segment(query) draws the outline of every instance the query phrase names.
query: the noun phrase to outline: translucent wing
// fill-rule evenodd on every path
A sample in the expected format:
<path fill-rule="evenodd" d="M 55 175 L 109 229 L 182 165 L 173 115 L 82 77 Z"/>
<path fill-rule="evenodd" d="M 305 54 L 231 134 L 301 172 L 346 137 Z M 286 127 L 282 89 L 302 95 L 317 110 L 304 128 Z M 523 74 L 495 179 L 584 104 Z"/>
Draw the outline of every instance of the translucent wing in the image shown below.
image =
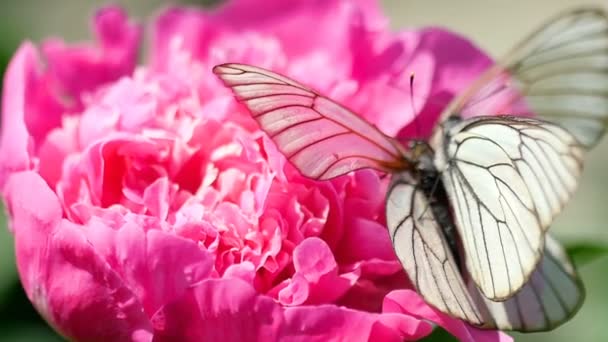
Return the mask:
<path fill-rule="evenodd" d="M 307 87 L 285 77 L 261 68 L 239 64 L 225 64 L 216 66 L 213 70 L 227 86 L 231 87 L 237 98 L 248 108 L 255 119 L 287 158 L 303 175 L 315 179 L 324 180 L 339 176 L 353 170 L 364 168 L 373 168 L 388 172 L 405 168 L 407 164 L 399 144 L 347 109 Z"/>
<path fill-rule="evenodd" d="M 465 117 L 482 114 L 535 114 L 557 123 L 566 128 L 587 148 L 594 146 L 604 133 L 608 119 L 608 16 L 601 8 L 580 8 L 562 14 L 552 19 L 522 42 L 494 67 L 489 70 L 447 108 L 443 117 L 461 115 Z"/>
<path fill-rule="evenodd" d="M 386 208 L 386 216 L 388 229 L 397 255 L 410 279 L 419 294 L 430 304 L 443 312 L 476 325 L 484 324 L 483 318 L 470 295 L 460 273 L 455 260 L 438 223 L 435 219 L 432 212 L 428 207 L 429 203 L 426 197 L 413 181 L 408 173 L 395 174 L 387 195 Z"/>
<path fill-rule="evenodd" d="M 548 235 L 542 260 L 521 290 L 507 300 L 499 302 L 489 300 L 479 290 L 466 271 L 461 273 L 440 226 L 429 207 L 428 199 L 408 173 L 395 174 L 388 193 L 386 208 L 387 223 L 396 254 L 401 262 L 415 288 L 428 303 L 443 312 L 482 328 L 530 332 L 553 329 L 569 319 L 576 313 L 584 299 L 584 290 L 573 266 L 559 244 Z"/>
<path fill-rule="evenodd" d="M 547 235 L 543 259 L 526 284 L 516 295 L 503 302 L 493 302 L 482 296 L 471 281 L 469 287 L 474 298 L 486 318 L 486 327 L 490 328 L 494 327 L 501 330 L 513 330 L 529 332 L 536 331 L 544 331 L 553 329 L 570 319 L 578 310 L 583 302 L 585 295 L 583 286 L 572 264 L 563 249 L 551 236 Z"/>
<path fill-rule="evenodd" d="M 492 300 L 504 300 L 516 293 L 528 280 L 543 253 L 544 232 L 576 188 L 581 171 L 581 165 L 584 149 L 571 134 L 557 125 L 539 120 L 528 118 L 501 116 L 472 118 L 450 126 L 451 120 L 444 124 L 444 147 L 436 151 L 435 164 L 442 172 L 442 179 L 454 210 L 456 226 L 463 243 L 467 267 L 473 279 L 485 296 Z"/>

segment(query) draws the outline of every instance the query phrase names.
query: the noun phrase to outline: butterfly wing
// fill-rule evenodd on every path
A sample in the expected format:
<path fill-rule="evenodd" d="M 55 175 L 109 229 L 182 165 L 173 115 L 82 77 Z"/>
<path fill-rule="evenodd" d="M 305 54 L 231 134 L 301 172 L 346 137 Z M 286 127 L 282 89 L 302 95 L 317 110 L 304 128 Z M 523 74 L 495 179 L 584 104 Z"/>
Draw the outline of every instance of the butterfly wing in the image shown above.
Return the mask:
<path fill-rule="evenodd" d="M 450 126 L 448 121 L 444 126 L 444 146 L 436 151 L 435 164 L 442 173 L 442 179 L 453 208 L 456 226 L 463 243 L 467 268 L 484 296 L 494 301 L 507 299 L 519 290 L 528 280 L 542 255 L 545 231 L 575 190 L 582 170 L 582 158 L 585 150 L 573 135 L 558 125 L 536 119 L 506 116 L 494 117 L 480 117 L 464 120 Z"/>
<path fill-rule="evenodd" d="M 246 106 L 260 126 L 277 145 L 279 149 L 302 174 L 310 178 L 321 180 L 331 179 L 351 171 L 363 168 L 373 168 L 387 172 L 405 168 L 407 164 L 399 144 L 349 110 L 305 86 L 278 74 L 253 66 L 238 64 L 224 64 L 216 66 L 213 70 L 228 87 L 232 88 L 238 100 Z"/>
<path fill-rule="evenodd" d="M 488 299 L 503 300 L 513 295 L 527 281 L 543 252 L 543 233 L 576 188 L 584 151 L 595 145 L 604 132 L 608 117 L 608 17 L 601 8 L 581 8 L 558 15 L 521 42 L 506 57 L 485 73 L 446 109 L 430 143 L 437 152 L 435 162 L 438 169 L 446 170 L 443 179 L 455 210 L 457 227 L 462 238 L 468 267 L 474 281 Z M 508 114 L 536 114 L 555 123 L 503 116 L 480 120 L 463 119 L 483 113 Z"/>
<path fill-rule="evenodd" d="M 428 199 L 408 173 L 399 173 L 394 175 L 387 196 L 386 214 L 387 224 L 396 254 L 417 291 L 430 305 L 449 315 L 485 329 L 513 330 L 527 332 L 549 330 L 558 326 L 572 317 L 580 307 L 584 298 L 584 290 L 573 266 L 562 247 L 550 236 L 546 235 L 545 251 L 539 265 L 530 276 L 528 282 L 514 295 L 507 300 L 498 302 L 487 299 L 479 290 L 467 272 L 461 273 L 443 232 L 429 207 Z"/>
<path fill-rule="evenodd" d="M 513 330 L 527 332 L 551 330 L 569 320 L 578 310 L 582 304 L 585 296 L 585 291 L 573 265 L 562 247 L 550 235 L 546 235 L 545 248 L 543 259 L 526 284 L 517 294 L 503 302 L 493 302 L 481 295 L 473 283 L 469 282 L 470 292 L 486 318 L 486 327 L 504 330 Z"/>
<path fill-rule="evenodd" d="M 426 197 L 408 173 L 399 173 L 394 175 L 391 185 L 387 194 L 386 209 L 387 225 L 396 254 L 418 293 L 430 304 L 443 312 L 476 325 L 482 325 L 484 320 L 475 303 L 469 294 L 447 242 L 432 212 L 428 207 L 429 203 Z"/>
<path fill-rule="evenodd" d="M 484 113 L 507 114 L 534 114 L 556 123 L 567 129 L 587 148 L 594 146 L 604 133 L 608 120 L 608 15 L 603 9 L 591 7 L 572 10 L 557 16 L 526 38 L 492 68 L 487 71 L 466 91 L 448 106 L 442 117 L 459 116 L 467 117 Z"/>

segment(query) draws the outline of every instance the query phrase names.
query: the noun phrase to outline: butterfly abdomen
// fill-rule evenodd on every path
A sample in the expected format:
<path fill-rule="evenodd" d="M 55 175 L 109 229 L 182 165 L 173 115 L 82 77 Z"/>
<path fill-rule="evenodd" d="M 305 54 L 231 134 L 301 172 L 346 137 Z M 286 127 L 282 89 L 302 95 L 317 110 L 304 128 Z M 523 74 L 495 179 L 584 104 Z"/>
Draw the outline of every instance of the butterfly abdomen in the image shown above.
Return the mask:
<path fill-rule="evenodd" d="M 429 203 L 429 210 L 431 210 L 437 222 L 441 228 L 445 236 L 451 251 L 459 268 L 462 270 L 462 266 L 458 249 L 456 230 L 453 218 L 449 208 L 449 204 L 447 194 L 437 171 L 434 170 L 430 171 L 424 171 L 420 173 L 419 186 L 428 199 Z"/>

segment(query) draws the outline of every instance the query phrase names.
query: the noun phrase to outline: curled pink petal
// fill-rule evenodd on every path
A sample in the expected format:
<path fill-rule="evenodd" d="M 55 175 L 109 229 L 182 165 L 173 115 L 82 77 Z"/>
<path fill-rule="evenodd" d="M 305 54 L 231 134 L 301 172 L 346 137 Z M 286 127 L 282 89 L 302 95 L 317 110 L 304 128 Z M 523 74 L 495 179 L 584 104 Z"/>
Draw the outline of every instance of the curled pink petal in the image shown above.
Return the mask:
<path fill-rule="evenodd" d="M 89 240 L 96 246 L 103 258 L 117 270 L 123 280 L 136 294 L 142 303 L 145 311 L 151 316 L 165 303 L 181 296 L 191 284 L 197 283 L 210 276 L 212 259 L 206 252 L 201 250 L 191 241 L 156 230 L 145 231 L 135 222 L 127 222 L 117 230 L 108 227 L 101 222 L 92 222 L 89 228 Z M 171 277 L 160 276 L 171 272 Z"/>
<path fill-rule="evenodd" d="M 351 42 L 343 37 L 350 37 L 352 23 L 361 21 L 367 22 L 375 28 L 385 26 L 386 19 L 381 16 L 375 1 L 366 0 L 349 2 L 335 1 L 318 1 L 300 0 L 291 2 L 288 6 L 283 2 L 274 0 L 261 3 L 254 1 L 239 1 L 229 1 L 223 6 L 211 12 L 184 8 L 170 8 L 161 14 L 155 28 L 154 58 L 157 63 L 165 64 L 168 59 L 168 52 L 175 39 L 181 40 L 181 44 L 198 58 L 210 58 L 207 54 L 215 49 L 234 49 L 238 46 L 221 46 L 222 38 L 234 32 L 242 32 L 254 27 L 256 33 L 272 37 L 280 42 L 283 51 L 292 58 L 309 54 L 317 50 L 328 50 L 332 55 L 348 57 L 342 54 Z M 327 34 L 314 37 L 302 34 L 302 28 L 313 26 Z M 249 55 L 243 55 L 246 60 L 233 60 L 230 62 L 252 62 Z M 297 41 L 293 39 L 294 35 L 300 38 Z"/>
<path fill-rule="evenodd" d="M 398 341 L 419 339 L 429 334 L 432 329 L 431 325 L 423 321 L 404 315 L 383 315 L 368 313 L 330 305 L 308 306 L 289 308 L 285 310 L 286 334 L 288 340 L 299 341 L 325 341 L 329 340 L 346 341 Z"/>
<path fill-rule="evenodd" d="M 384 301 L 383 311 L 388 312 L 397 312 L 415 316 L 421 319 L 425 319 L 437 324 L 455 336 L 461 341 L 475 342 L 477 341 L 500 342 L 509 342 L 514 340 L 508 335 L 499 331 L 483 330 L 474 327 L 464 322 L 446 315 L 431 307 L 422 300 L 420 296 L 411 290 L 394 291 L 387 295 Z"/>
<path fill-rule="evenodd" d="M 356 272 L 340 274 L 337 264 L 331 251 L 323 240 L 316 238 L 308 238 L 301 243 L 294 251 L 293 261 L 295 270 L 294 278 L 307 284 L 299 286 L 306 291 L 306 304 L 333 302 L 341 297 L 345 293 L 356 283 L 358 276 Z"/>
<path fill-rule="evenodd" d="M 45 86 L 38 69 L 38 55 L 34 46 L 30 42 L 25 42 L 20 47 L 11 61 L 4 77 L 4 84 L 9 85 L 4 88 L 2 99 L 2 134 L 0 142 L 0 187 L 5 182 L 9 173 L 33 168 L 34 138 L 38 138 L 42 131 L 45 131 L 59 123 L 58 109 Z M 42 114 L 43 108 L 46 112 L 45 121 L 39 120 L 37 116 Z"/>
<path fill-rule="evenodd" d="M 122 76 L 129 75 L 134 69 L 140 42 L 141 28 L 136 24 L 130 22 L 125 12 L 117 7 L 106 7 L 96 14 L 93 27 L 99 46 L 95 47 L 87 45 L 71 46 L 58 39 L 47 40 L 43 45 L 43 51 L 48 64 L 48 68 L 53 82 L 68 96 L 78 104 L 81 100 L 80 95 L 86 91 L 91 91 L 107 82 L 113 81 Z"/>
<path fill-rule="evenodd" d="M 238 279 L 221 280 L 217 279 L 206 281 L 188 291 L 179 299 L 168 304 L 155 314 L 153 318 L 155 330 L 155 341 L 233 341 L 278 341 L 283 323 L 282 310 L 271 298 L 257 294 L 250 285 Z"/>
<path fill-rule="evenodd" d="M 87 240 L 80 227 L 61 218 L 61 209 L 57 198 L 38 175 L 32 172 L 23 172 L 12 175 L 7 183 L 6 195 L 10 199 L 8 204 L 14 224 L 18 267 L 23 285 L 29 298 L 47 321 L 53 325 L 61 328 L 61 332 L 67 337 L 74 340 L 99 341 L 109 340 L 118 341 L 151 341 L 151 334 L 149 320 L 143 313 L 141 304 L 134 293 L 126 286 L 112 268 L 102 260 Z M 21 191 L 25 185 L 31 191 Z"/>

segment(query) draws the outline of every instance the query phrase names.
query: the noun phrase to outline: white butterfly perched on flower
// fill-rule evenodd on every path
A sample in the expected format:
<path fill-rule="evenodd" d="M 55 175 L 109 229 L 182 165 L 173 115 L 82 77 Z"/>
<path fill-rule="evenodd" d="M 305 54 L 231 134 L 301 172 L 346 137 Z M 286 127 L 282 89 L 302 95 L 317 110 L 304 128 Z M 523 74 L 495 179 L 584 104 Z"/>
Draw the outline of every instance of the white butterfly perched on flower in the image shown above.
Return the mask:
<path fill-rule="evenodd" d="M 582 168 L 582 157 L 603 135 L 608 119 L 608 15 L 599 8 L 582 8 L 555 17 L 521 43 L 505 58 L 485 73 L 446 108 L 429 142 L 418 141 L 407 149 L 347 109 L 306 86 L 281 75 L 249 65 L 227 64 L 216 66 L 213 70 L 235 94 L 291 163 L 305 176 L 319 180 L 327 180 L 361 168 L 372 168 L 393 174 L 386 201 L 387 226 L 397 255 L 413 284 L 426 301 L 441 311 L 480 327 L 524 331 L 549 330 L 568 320 L 579 309 L 584 297 L 583 287 L 563 248 L 545 232 L 575 190 Z M 500 106 L 524 103 L 537 117 L 501 115 L 468 117 L 470 113 L 502 114 Z"/>

